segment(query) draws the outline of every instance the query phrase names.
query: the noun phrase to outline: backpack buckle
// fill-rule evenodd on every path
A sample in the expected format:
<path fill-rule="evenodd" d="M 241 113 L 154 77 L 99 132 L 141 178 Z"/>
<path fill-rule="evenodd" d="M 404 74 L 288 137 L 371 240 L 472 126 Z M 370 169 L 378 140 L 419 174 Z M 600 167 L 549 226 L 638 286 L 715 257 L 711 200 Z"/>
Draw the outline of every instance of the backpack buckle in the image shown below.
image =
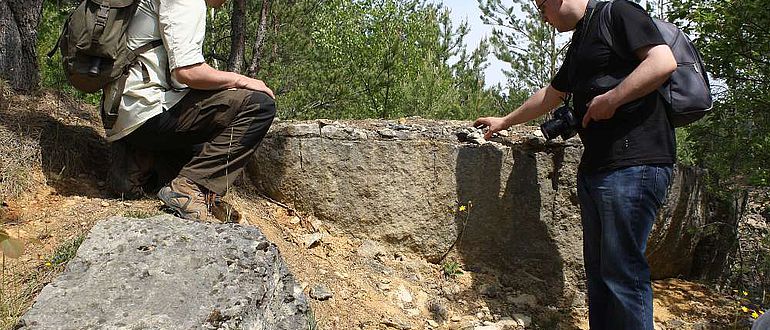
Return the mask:
<path fill-rule="evenodd" d="M 109 16 L 110 5 L 108 0 L 104 0 L 100 5 L 97 15 L 96 25 L 102 27 L 106 26 L 106 23 Z"/>
<path fill-rule="evenodd" d="M 109 15 L 110 6 L 109 4 L 110 0 L 103 0 L 99 8 L 94 26 L 94 30 L 92 34 L 92 43 L 98 43 L 104 30 L 106 26 Z"/>

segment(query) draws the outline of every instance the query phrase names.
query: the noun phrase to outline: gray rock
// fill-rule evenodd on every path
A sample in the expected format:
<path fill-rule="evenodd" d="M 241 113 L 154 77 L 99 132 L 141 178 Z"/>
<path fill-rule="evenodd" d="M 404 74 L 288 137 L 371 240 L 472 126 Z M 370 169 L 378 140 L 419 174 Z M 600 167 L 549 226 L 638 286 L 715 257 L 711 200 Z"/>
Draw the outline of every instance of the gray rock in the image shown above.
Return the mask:
<path fill-rule="evenodd" d="M 385 320 L 381 322 L 382 324 L 389 328 L 392 328 L 400 330 L 408 330 L 412 329 L 412 327 L 409 323 L 393 320 Z"/>
<path fill-rule="evenodd" d="M 357 250 L 357 255 L 369 259 L 375 259 L 382 256 L 386 256 L 386 250 L 378 243 L 371 240 L 364 240 Z"/>
<path fill-rule="evenodd" d="M 534 295 L 528 294 L 522 294 L 515 297 L 509 297 L 507 301 L 518 307 L 526 307 L 533 308 L 538 306 L 537 299 Z"/>
<path fill-rule="evenodd" d="M 298 137 L 313 136 L 319 136 L 321 132 L 321 129 L 318 123 L 305 123 L 305 124 L 286 126 L 282 132 L 286 136 Z"/>
<path fill-rule="evenodd" d="M 499 284 L 495 283 L 490 283 L 492 284 L 483 284 L 479 286 L 478 290 L 482 295 L 493 298 L 498 297 L 501 293 L 502 289 Z"/>
<path fill-rule="evenodd" d="M 317 285 L 312 288 L 311 289 L 309 293 L 310 297 L 317 300 L 322 301 L 330 299 L 334 296 L 333 295 L 328 287 L 324 285 Z"/>
<path fill-rule="evenodd" d="M 308 249 L 310 249 L 320 244 L 325 235 L 322 233 L 315 233 L 311 234 L 307 234 L 303 236 L 303 240 L 304 246 Z"/>
<path fill-rule="evenodd" d="M 520 325 L 526 328 L 530 326 L 532 321 L 530 317 L 522 314 L 514 314 L 513 317 L 513 319 L 517 321 Z"/>
<path fill-rule="evenodd" d="M 309 304 L 284 263 L 275 245 L 269 244 L 259 229 L 235 224 L 221 225 L 188 221 L 165 215 L 141 220 L 115 217 L 100 222 L 94 227 L 62 274 L 42 290 L 33 306 L 17 323 L 20 329 L 229 329 L 306 329 Z"/>

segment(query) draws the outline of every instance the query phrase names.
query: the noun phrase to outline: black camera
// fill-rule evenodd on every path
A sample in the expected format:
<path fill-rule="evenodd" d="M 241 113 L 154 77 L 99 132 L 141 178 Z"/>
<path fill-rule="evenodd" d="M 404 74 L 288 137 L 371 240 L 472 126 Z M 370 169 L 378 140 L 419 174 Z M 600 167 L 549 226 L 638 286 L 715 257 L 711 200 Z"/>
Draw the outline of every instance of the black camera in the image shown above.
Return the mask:
<path fill-rule="evenodd" d="M 553 139 L 558 136 L 561 136 L 564 141 L 572 137 L 576 134 L 576 129 L 580 123 L 579 122 L 573 108 L 567 105 L 563 105 L 555 110 L 553 113 L 553 118 L 540 125 L 541 131 L 546 139 L 549 140 Z"/>

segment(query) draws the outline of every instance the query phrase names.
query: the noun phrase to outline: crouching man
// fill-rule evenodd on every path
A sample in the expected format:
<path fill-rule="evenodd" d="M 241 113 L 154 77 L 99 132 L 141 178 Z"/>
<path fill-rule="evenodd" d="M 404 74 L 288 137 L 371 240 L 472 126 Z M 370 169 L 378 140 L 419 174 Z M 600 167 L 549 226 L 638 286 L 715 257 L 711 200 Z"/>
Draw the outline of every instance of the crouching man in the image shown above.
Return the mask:
<path fill-rule="evenodd" d="M 136 13 L 128 28 L 128 48 L 139 54 L 138 63 L 130 68 L 125 84 L 116 83 L 105 89 L 102 107 L 116 110 L 117 116 L 113 125 L 106 133 L 108 141 L 120 144 L 131 151 L 124 161 L 133 164 L 122 167 L 136 173 L 127 173 L 128 178 L 136 175 L 145 177 L 131 179 L 135 185 L 147 184 L 149 174 L 161 177 L 160 182 L 168 183 L 156 193 L 169 210 L 181 217 L 196 220 L 213 220 L 212 214 L 220 214 L 220 197 L 226 194 L 269 129 L 275 114 L 274 93 L 261 81 L 235 73 L 216 70 L 205 63 L 202 50 L 206 23 L 206 6 L 219 7 L 227 0 L 140 0 Z M 162 176 L 172 173 L 165 182 Z"/>

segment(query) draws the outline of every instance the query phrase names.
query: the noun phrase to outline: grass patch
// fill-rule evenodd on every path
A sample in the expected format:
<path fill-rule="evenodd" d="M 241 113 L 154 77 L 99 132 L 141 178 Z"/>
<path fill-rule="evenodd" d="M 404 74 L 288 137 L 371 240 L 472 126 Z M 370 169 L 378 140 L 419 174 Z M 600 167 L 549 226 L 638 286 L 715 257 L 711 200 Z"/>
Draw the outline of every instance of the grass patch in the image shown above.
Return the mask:
<path fill-rule="evenodd" d="M 144 219 L 164 214 L 159 211 L 136 210 L 133 209 L 124 212 L 123 217 L 129 218 Z"/>
<path fill-rule="evenodd" d="M 73 239 L 60 245 L 47 260 L 45 265 L 29 271 L 12 274 L 8 274 L 6 267 L 6 260 L 3 261 L 2 274 L 2 285 L 0 288 L 0 329 L 13 329 L 18 320 L 31 306 L 35 298 L 45 285 L 51 282 L 57 275 L 63 271 L 65 264 L 74 257 L 77 250 L 86 237 L 83 235 L 79 235 Z"/>
<path fill-rule="evenodd" d="M 65 265 L 69 261 L 76 255 L 77 250 L 84 240 L 86 236 L 80 235 L 72 240 L 61 245 L 55 250 L 53 255 L 46 264 L 48 267 L 49 263 L 51 267 L 60 267 Z"/>
<path fill-rule="evenodd" d="M 319 330 L 314 312 L 310 307 L 308 304 L 308 310 L 306 315 L 307 315 L 308 325 L 307 329 L 310 330 Z"/>

